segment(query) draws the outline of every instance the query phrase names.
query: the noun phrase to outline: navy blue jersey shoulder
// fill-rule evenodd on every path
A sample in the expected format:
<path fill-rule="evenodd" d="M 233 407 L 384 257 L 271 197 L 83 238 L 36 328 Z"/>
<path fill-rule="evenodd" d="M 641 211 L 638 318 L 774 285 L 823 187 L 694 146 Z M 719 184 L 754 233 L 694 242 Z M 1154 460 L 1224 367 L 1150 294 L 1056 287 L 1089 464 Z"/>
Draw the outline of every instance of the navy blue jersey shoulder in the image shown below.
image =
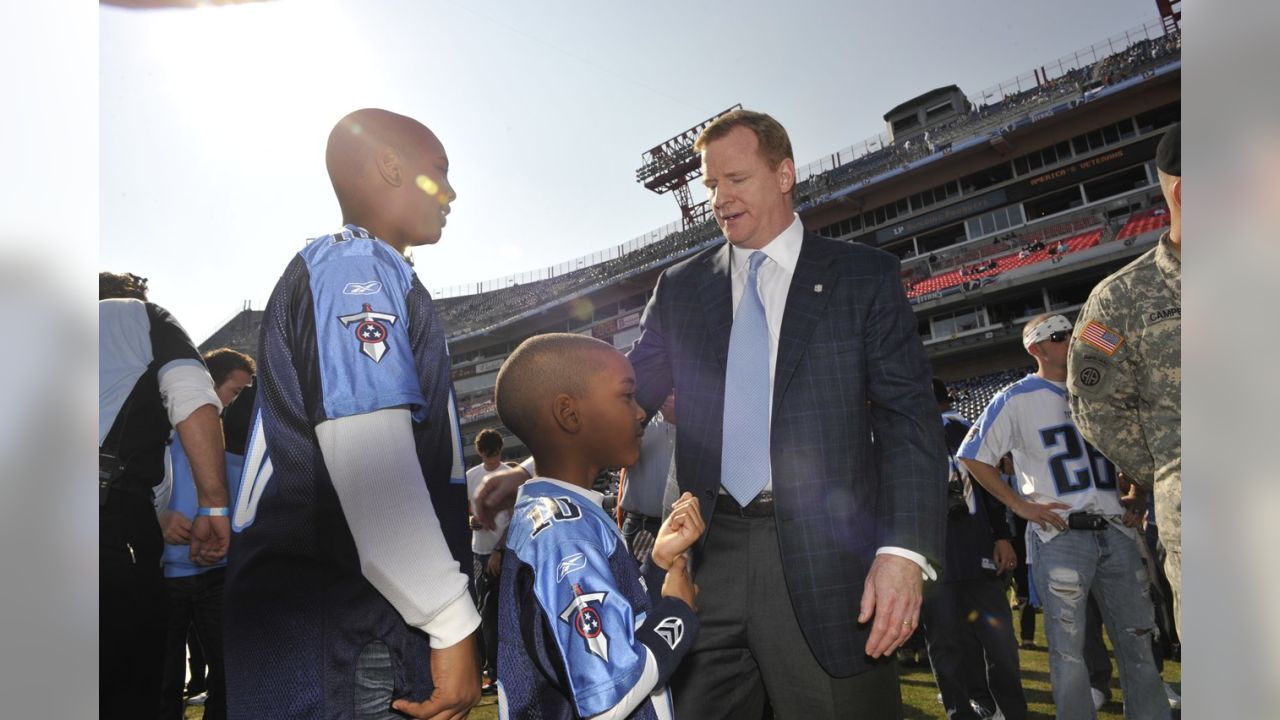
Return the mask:
<path fill-rule="evenodd" d="M 259 344 L 259 388 L 240 487 L 233 513 L 233 533 L 226 585 L 226 633 L 229 706 L 233 717 L 350 717 L 351 674 L 356 657 L 365 644 L 378 639 L 390 648 L 397 678 L 396 695 L 422 699 L 430 693 L 427 635 L 406 625 L 398 613 L 362 575 L 357 551 L 321 454 L 314 427 L 322 421 L 395 407 L 410 408 L 418 459 L 445 537 L 456 560 L 469 562 L 469 535 L 461 464 L 447 345 L 429 295 L 403 258 L 359 228 L 349 226 L 338 233 L 313 240 L 287 267 L 265 308 Z"/>

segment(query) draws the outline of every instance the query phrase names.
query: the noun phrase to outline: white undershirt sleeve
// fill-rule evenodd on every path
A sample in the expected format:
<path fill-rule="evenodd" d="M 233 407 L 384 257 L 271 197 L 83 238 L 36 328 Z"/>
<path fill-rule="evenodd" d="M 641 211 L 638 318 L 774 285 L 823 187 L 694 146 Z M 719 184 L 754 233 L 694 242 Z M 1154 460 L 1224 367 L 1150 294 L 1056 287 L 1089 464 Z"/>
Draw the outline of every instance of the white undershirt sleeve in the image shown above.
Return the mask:
<path fill-rule="evenodd" d="M 660 694 L 663 688 L 656 688 L 659 678 L 659 672 L 657 663 L 651 651 L 645 648 L 645 663 L 640 677 L 627 693 L 611 708 L 601 713 L 591 716 L 589 720 L 622 720 L 631 714 L 656 691 Z"/>
<path fill-rule="evenodd" d="M 363 575 L 397 610 L 408 624 L 427 632 L 433 649 L 452 646 L 474 631 L 481 621 L 468 594 L 467 577 L 462 574 L 444 539 L 417 456 L 408 409 L 392 408 L 323 422 L 315 427 L 320 448 L 358 551 Z"/>
<path fill-rule="evenodd" d="M 195 359 L 174 360 L 161 367 L 157 374 L 159 389 L 172 426 L 175 427 L 189 417 L 194 411 L 207 404 L 213 405 L 219 412 L 223 409 L 210 376 L 203 363 Z"/>

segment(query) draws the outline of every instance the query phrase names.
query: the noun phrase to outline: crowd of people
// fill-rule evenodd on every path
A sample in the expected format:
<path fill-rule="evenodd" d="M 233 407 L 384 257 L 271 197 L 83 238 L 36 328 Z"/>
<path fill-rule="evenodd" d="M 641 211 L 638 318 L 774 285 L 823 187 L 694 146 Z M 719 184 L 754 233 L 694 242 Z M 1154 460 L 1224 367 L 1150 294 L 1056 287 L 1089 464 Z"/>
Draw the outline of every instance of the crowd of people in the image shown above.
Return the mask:
<path fill-rule="evenodd" d="M 208 664 L 206 718 L 461 718 L 489 691 L 504 717 L 898 718 L 903 710 L 895 655 L 921 628 L 949 717 L 976 716 L 973 666 L 987 667 L 985 696 L 1005 718 L 1026 717 L 1010 608 L 1000 577 L 1020 565 L 1005 509 L 1028 522 L 1029 596 L 1044 608 L 1053 693 L 1060 717 L 1093 717 L 1082 627 L 1092 594 L 1116 649 L 1128 718 L 1170 716 L 1151 641 L 1159 635 L 1149 579 L 1156 576 L 1138 532 L 1153 503 L 1176 621 L 1180 586 L 1180 376 L 1174 351 L 1180 320 L 1180 176 L 1176 129 L 1164 138 L 1157 159 L 1174 222 L 1157 248 L 1097 287 L 1076 325 L 1060 314 L 1034 317 L 1021 334 L 1038 370 L 998 394 L 970 428 L 932 374 L 891 254 L 807 233 L 795 211 L 796 168 L 787 131 L 767 114 L 737 109 L 708 124 L 695 143 L 716 223 L 724 239 L 663 270 L 629 351 L 580 334 L 550 333 L 527 339 L 504 360 L 493 393 L 499 419 L 532 453 L 522 464 L 503 465 L 501 434 L 482 431 L 474 442 L 483 464 L 465 469 L 445 328 L 405 253 L 438 242 L 456 194 L 442 141 L 414 118 L 365 108 L 338 121 L 324 155 L 344 225 L 311 241 L 286 265 L 265 309 L 256 359 L 225 348 L 202 354 L 135 275 L 100 275 L 100 700 L 102 717 L 182 716 L 187 638 L 193 633 Z"/>
<path fill-rule="evenodd" d="M 1054 103 L 1079 96 L 1085 91 L 1109 86 L 1140 74 L 1181 51 L 1181 34 L 1180 30 L 1157 37 L 1139 40 L 1086 66 L 1068 69 L 1052 79 L 1046 77 L 1017 90 L 1001 94 L 998 100 L 988 103 L 982 100 L 971 104 L 955 118 L 932 128 L 919 141 L 907 143 L 880 142 L 878 147 L 827 172 L 812 175 L 803 182 L 797 194 L 801 202 L 812 202 L 827 194 L 864 181 L 942 151 L 956 142 L 1004 125 L 1041 107 L 1051 107 Z"/>
<path fill-rule="evenodd" d="M 994 104 L 977 103 L 945 125 L 932 128 L 916 141 L 899 143 L 879 141 L 877 148 L 825 172 L 812 174 L 798 183 L 795 192 L 798 205 L 814 201 L 830 193 L 932 155 L 953 142 L 1053 100 L 1079 94 L 1085 87 L 1114 84 L 1181 50 L 1181 36 L 1179 31 L 1156 38 L 1140 40 L 1087 66 L 1064 71 L 1060 76 L 1005 95 Z M 584 291 L 713 241 L 717 234 L 716 224 L 710 222 L 677 231 L 612 260 L 596 263 L 545 279 L 513 284 L 508 287 L 443 300 L 437 309 L 448 326 L 461 332 L 480 332 L 518 313 L 539 307 L 549 299 Z"/>

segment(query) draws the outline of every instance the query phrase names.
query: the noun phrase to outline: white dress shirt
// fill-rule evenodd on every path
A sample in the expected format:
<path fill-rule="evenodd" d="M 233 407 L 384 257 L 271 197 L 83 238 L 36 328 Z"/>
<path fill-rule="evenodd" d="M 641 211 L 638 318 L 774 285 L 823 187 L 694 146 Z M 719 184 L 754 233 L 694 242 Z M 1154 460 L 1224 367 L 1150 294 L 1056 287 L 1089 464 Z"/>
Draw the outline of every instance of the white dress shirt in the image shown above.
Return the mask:
<path fill-rule="evenodd" d="M 772 411 L 776 362 L 781 328 L 791 282 L 799 257 L 803 241 L 804 229 L 799 217 L 793 213 L 793 222 L 779 235 L 759 250 L 768 257 L 757 272 L 758 290 L 765 310 L 769 336 L 769 392 L 770 424 Z M 730 246 L 731 295 L 735 316 L 745 288 L 749 258 L 755 250 Z M 921 554 L 903 548 L 884 547 L 877 549 L 877 554 L 886 553 L 905 557 L 920 565 L 927 579 L 935 579 L 937 574 Z M 769 467 L 769 479 L 763 490 L 772 491 L 772 473 Z"/>

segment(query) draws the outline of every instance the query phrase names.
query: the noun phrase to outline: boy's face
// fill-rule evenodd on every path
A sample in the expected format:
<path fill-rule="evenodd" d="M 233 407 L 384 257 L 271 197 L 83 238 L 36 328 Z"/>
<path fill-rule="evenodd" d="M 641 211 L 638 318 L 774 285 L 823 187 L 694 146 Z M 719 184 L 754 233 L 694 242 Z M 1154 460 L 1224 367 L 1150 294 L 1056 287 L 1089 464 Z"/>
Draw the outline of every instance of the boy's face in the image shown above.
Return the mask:
<path fill-rule="evenodd" d="M 628 359 L 616 350 L 600 350 L 604 357 L 605 367 L 589 380 L 586 396 L 580 398 L 579 407 L 582 417 L 582 446 L 589 459 L 604 468 L 616 468 L 634 465 L 639 458 L 643 426 L 644 412 L 636 402 L 634 372 Z"/>
<path fill-rule="evenodd" d="M 404 150 L 404 182 L 397 191 L 400 200 L 398 221 L 409 245 L 416 246 L 435 243 L 440 240 L 450 205 L 458 197 L 448 180 L 449 161 L 443 146 L 433 134 L 427 131 L 418 140 L 416 144 Z"/>

